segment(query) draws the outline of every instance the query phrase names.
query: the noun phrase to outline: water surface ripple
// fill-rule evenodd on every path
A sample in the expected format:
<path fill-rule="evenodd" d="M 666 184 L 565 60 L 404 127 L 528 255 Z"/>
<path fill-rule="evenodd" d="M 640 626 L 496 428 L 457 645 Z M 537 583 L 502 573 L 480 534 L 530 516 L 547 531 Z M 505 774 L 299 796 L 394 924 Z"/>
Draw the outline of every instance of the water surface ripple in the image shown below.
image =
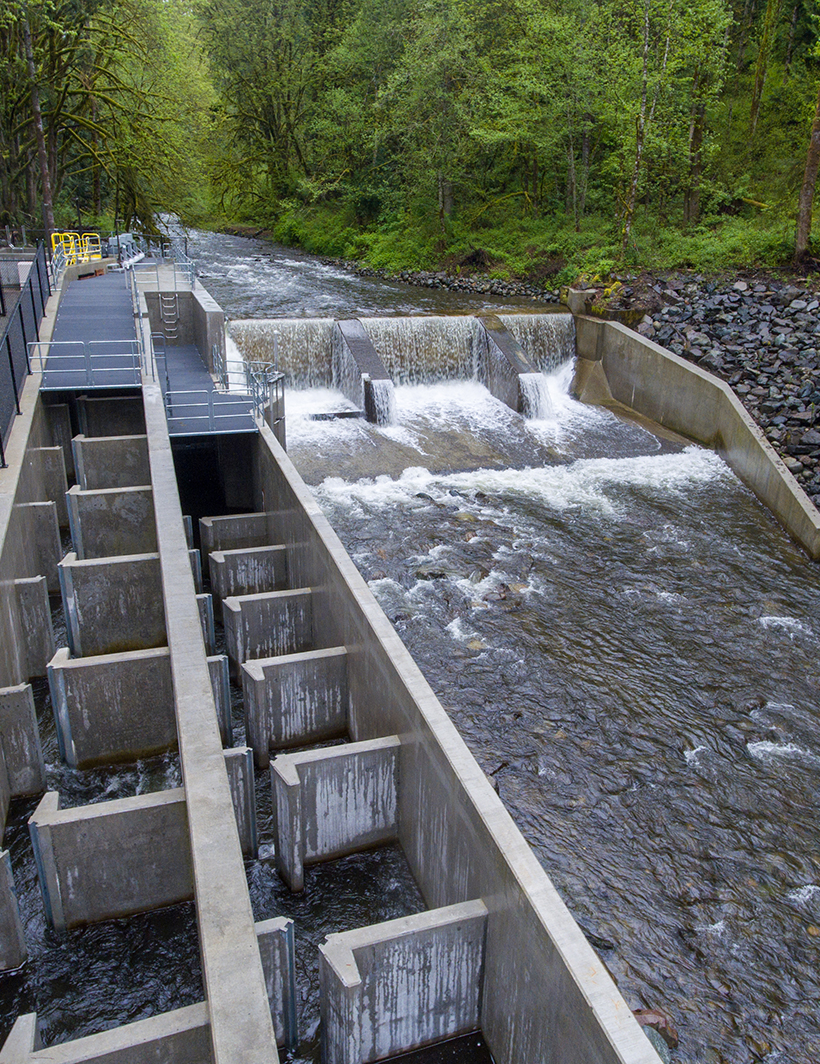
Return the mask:
<path fill-rule="evenodd" d="M 712 452 L 660 442 L 642 430 L 567 400 L 553 423 L 526 423 L 497 403 L 442 386 L 437 390 L 398 388 L 399 425 L 387 431 L 352 422 L 318 423 L 294 418 L 289 426 L 291 454 L 315 485 L 315 494 L 395 626 L 633 1008 L 663 1007 L 680 1031 L 680 1061 L 813 1064 L 820 1058 L 818 942 L 820 938 L 820 855 L 818 851 L 820 582 L 818 571 Z M 481 437 L 490 412 L 493 439 Z M 389 473 L 373 474 L 380 454 Z"/>

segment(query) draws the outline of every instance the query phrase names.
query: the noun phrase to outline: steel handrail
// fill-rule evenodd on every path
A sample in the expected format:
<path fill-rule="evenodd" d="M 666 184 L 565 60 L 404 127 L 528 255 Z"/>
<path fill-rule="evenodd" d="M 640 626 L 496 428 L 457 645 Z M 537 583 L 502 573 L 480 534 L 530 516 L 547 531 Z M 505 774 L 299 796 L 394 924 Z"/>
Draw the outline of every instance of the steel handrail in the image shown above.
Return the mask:
<path fill-rule="evenodd" d="M 69 375 L 83 375 L 80 383 L 88 387 L 101 386 L 94 379 L 100 375 L 134 372 L 134 385 L 142 384 L 141 356 L 137 340 L 113 339 L 92 341 L 33 341 L 28 344 L 29 359 L 37 364 L 45 385 L 47 374 L 58 373 Z M 125 365 L 102 366 L 95 364 L 95 356 L 125 361 Z M 83 366 L 67 367 L 63 363 L 74 362 L 79 358 L 83 359 Z M 112 346 L 127 345 L 127 350 L 112 350 Z M 81 349 L 63 353 L 66 348 Z M 61 348 L 59 352 L 52 349 Z"/>

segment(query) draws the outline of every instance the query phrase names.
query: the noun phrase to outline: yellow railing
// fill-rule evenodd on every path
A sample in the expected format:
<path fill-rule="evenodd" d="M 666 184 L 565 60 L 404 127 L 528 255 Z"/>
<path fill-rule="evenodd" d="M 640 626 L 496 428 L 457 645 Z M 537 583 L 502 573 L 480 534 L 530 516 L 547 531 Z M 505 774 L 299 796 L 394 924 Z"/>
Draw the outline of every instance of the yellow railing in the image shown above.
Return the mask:
<path fill-rule="evenodd" d="M 72 231 L 63 232 L 53 232 L 51 238 L 53 255 L 60 249 L 65 259 L 65 265 L 68 266 L 102 259 L 100 235 L 96 233 L 87 233 L 82 235 Z"/>

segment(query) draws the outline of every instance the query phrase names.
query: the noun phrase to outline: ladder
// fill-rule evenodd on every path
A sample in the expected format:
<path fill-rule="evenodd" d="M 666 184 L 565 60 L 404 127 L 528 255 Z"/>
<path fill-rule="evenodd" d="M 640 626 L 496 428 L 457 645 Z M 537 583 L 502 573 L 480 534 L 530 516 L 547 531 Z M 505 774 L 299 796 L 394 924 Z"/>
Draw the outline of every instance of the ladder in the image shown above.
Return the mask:
<path fill-rule="evenodd" d="M 179 309 L 178 298 L 177 293 L 166 293 L 160 292 L 160 312 L 164 335 L 168 341 L 178 340 Z"/>

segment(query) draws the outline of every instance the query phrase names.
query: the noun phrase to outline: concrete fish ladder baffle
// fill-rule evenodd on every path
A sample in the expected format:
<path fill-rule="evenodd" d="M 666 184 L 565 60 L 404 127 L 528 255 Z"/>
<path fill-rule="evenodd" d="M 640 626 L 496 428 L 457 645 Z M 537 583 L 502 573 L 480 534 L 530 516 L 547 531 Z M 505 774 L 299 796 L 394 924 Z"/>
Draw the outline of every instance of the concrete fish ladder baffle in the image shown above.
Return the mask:
<path fill-rule="evenodd" d="M 242 572 L 242 552 L 251 573 L 254 555 L 272 559 L 284 547 L 288 566 L 270 566 L 263 577 L 215 579 L 225 591 L 248 591 L 224 597 L 221 606 L 232 675 L 242 682 L 248 739 L 258 766 L 270 764 L 277 868 L 292 890 L 304 889 L 304 866 L 397 839 L 430 910 L 418 916 L 330 936 L 321 953 L 321 994 L 324 1059 L 335 1062 L 375 1060 L 466 1031 L 481 1029 L 498 1061 L 538 1060 L 652 1062 L 658 1059 L 605 970 L 565 908 L 272 433 L 263 427 L 258 438 L 254 474 L 259 511 L 201 520 L 201 543 L 212 582 L 229 557 L 232 572 Z M 281 751 L 336 737 L 350 741 L 295 753 Z"/>

